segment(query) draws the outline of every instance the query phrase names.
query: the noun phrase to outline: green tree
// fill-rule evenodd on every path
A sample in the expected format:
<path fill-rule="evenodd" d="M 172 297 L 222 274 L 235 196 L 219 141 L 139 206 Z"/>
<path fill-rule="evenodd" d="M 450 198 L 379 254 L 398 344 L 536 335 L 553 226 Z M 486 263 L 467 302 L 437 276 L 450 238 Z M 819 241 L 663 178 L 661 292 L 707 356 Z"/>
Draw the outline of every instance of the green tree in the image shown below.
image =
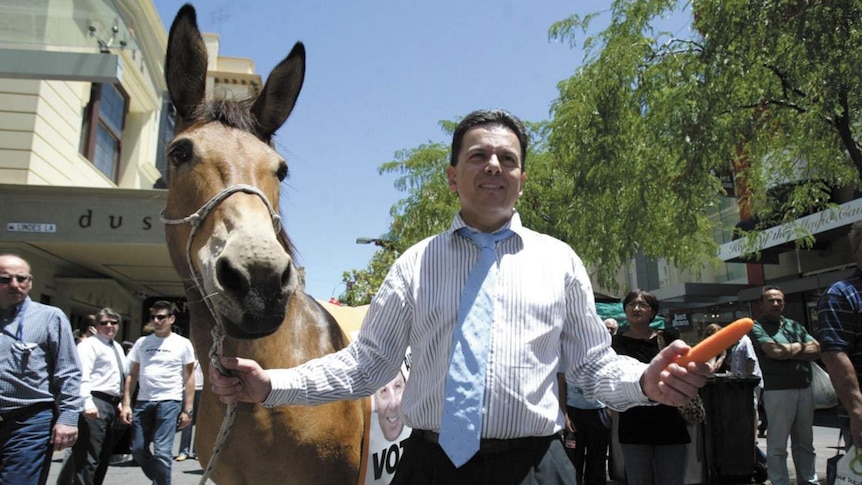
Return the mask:
<path fill-rule="evenodd" d="M 448 146 L 430 142 L 415 148 L 400 150 L 395 155 L 395 159 L 381 165 L 378 170 L 380 174 L 396 174 L 395 186 L 397 190 L 406 193 L 406 197 L 398 201 L 391 209 L 390 214 L 392 218 L 389 231 L 380 238 L 388 243 L 376 251 L 366 268 L 343 273 L 343 280 L 346 284 L 346 291 L 339 299 L 344 303 L 353 306 L 369 303 L 374 296 L 393 262 L 402 251 L 419 241 L 447 227 L 457 207 L 457 199 L 449 190 L 445 170 L 448 163 Z M 455 128 L 451 123 L 441 121 L 441 127 L 450 133 Z"/>
<path fill-rule="evenodd" d="M 862 42 L 862 1 L 789 1 L 701 0 L 693 2 L 662 0 L 615 0 L 607 13 L 568 17 L 550 28 L 550 37 L 573 44 L 582 39 L 587 57 L 572 77 L 559 83 L 559 98 L 553 105 L 548 144 L 551 155 L 557 160 L 556 201 L 566 201 L 552 215 L 583 259 L 598 268 L 599 282 L 612 288 L 615 272 L 638 251 L 651 258 L 666 258 L 678 267 L 697 271 L 706 260 L 716 261 L 714 231 L 727 230 L 711 215 L 725 193 L 719 177 L 734 173 L 743 216 L 752 218 L 751 245 L 758 230 L 825 208 L 838 188 L 857 187 L 862 169 L 862 153 L 859 149 Z M 660 31 L 669 16 L 692 15 L 696 19 L 684 37 Z M 606 29 L 589 36 L 591 21 L 609 17 Z"/>

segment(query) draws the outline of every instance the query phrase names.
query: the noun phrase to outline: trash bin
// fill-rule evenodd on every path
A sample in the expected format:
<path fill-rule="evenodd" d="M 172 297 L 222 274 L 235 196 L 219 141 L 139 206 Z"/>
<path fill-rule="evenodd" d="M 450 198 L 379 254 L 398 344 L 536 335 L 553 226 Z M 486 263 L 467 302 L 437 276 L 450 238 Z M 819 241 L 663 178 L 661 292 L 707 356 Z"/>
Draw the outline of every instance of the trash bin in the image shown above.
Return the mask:
<path fill-rule="evenodd" d="M 718 374 L 711 377 L 701 391 L 701 395 L 706 412 L 705 433 L 704 441 L 706 462 L 704 482 L 714 484 L 727 484 L 750 483 L 754 477 L 756 449 L 755 439 L 756 413 L 754 402 L 754 390 L 760 381 L 759 377 L 748 375 Z"/>

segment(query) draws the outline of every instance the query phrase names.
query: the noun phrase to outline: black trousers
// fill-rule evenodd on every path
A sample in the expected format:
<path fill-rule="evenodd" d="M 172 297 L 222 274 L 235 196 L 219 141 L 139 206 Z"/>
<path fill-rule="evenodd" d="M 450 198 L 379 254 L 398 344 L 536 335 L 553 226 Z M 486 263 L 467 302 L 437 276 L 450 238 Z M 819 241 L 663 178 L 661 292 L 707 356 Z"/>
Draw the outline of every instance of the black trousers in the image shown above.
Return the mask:
<path fill-rule="evenodd" d="M 603 485 L 607 484 L 606 469 L 608 450 L 611 436 L 610 429 L 603 424 L 601 417 L 602 409 L 581 409 L 567 406 L 567 411 L 576 431 L 576 447 L 572 450 L 566 450 L 575 468 L 578 483 L 582 485 Z"/>
<path fill-rule="evenodd" d="M 102 485 L 107 471 L 114 446 L 122 431 L 114 428 L 120 416 L 116 404 L 99 398 L 93 398 L 99 412 L 99 419 L 88 420 L 81 415 L 78 426 L 79 434 L 78 439 L 65 459 L 58 477 L 57 485 Z"/>
<path fill-rule="evenodd" d="M 492 485 L 576 485 L 573 467 L 566 455 L 561 438 L 533 439 L 536 445 L 500 452 L 491 452 L 481 451 L 459 469 L 455 467 L 438 443 L 425 439 L 425 431 L 415 429 L 404 445 L 404 450 L 393 480 L 390 485 L 475 485 L 483 484 Z"/>

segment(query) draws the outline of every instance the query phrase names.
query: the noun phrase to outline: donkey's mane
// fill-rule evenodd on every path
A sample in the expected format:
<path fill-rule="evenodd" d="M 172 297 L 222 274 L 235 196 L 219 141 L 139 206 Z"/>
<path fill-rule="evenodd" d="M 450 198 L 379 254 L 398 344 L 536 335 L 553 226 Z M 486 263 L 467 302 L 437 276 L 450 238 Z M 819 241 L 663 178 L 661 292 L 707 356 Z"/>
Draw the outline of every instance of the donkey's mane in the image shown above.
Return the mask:
<path fill-rule="evenodd" d="M 219 98 L 206 101 L 197 106 L 192 116 L 192 123 L 199 122 L 203 123 L 216 122 L 223 124 L 227 126 L 251 133 L 266 143 L 271 145 L 271 138 L 263 139 L 260 130 L 260 126 L 257 120 L 251 113 L 250 109 L 254 100 L 252 99 L 236 100 Z"/>

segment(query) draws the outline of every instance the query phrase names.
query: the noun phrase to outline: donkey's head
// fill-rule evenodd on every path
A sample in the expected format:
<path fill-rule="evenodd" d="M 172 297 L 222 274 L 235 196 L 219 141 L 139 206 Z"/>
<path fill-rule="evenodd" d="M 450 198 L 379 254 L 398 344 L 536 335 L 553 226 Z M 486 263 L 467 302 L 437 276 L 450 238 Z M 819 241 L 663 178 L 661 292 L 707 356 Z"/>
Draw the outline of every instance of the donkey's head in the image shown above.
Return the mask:
<path fill-rule="evenodd" d="M 298 42 L 287 57 L 272 71 L 259 95 L 250 100 L 206 99 L 207 51 L 197 26 L 194 8 L 186 4 L 179 11 L 170 29 L 165 68 L 168 91 L 176 111 L 175 136 L 167 150 L 169 165 L 169 195 L 165 211 L 166 237 L 174 266 L 185 280 L 190 299 L 199 293 L 223 324 L 228 335 L 238 338 L 255 338 L 273 333 L 284 320 L 286 303 L 299 284 L 299 275 L 293 263 L 292 249 L 278 217 L 279 185 L 288 173 L 287 163 L 273 148 L 272 137 L 292 111 L 303 83 L 305 68 L 305 49 Z"/>

